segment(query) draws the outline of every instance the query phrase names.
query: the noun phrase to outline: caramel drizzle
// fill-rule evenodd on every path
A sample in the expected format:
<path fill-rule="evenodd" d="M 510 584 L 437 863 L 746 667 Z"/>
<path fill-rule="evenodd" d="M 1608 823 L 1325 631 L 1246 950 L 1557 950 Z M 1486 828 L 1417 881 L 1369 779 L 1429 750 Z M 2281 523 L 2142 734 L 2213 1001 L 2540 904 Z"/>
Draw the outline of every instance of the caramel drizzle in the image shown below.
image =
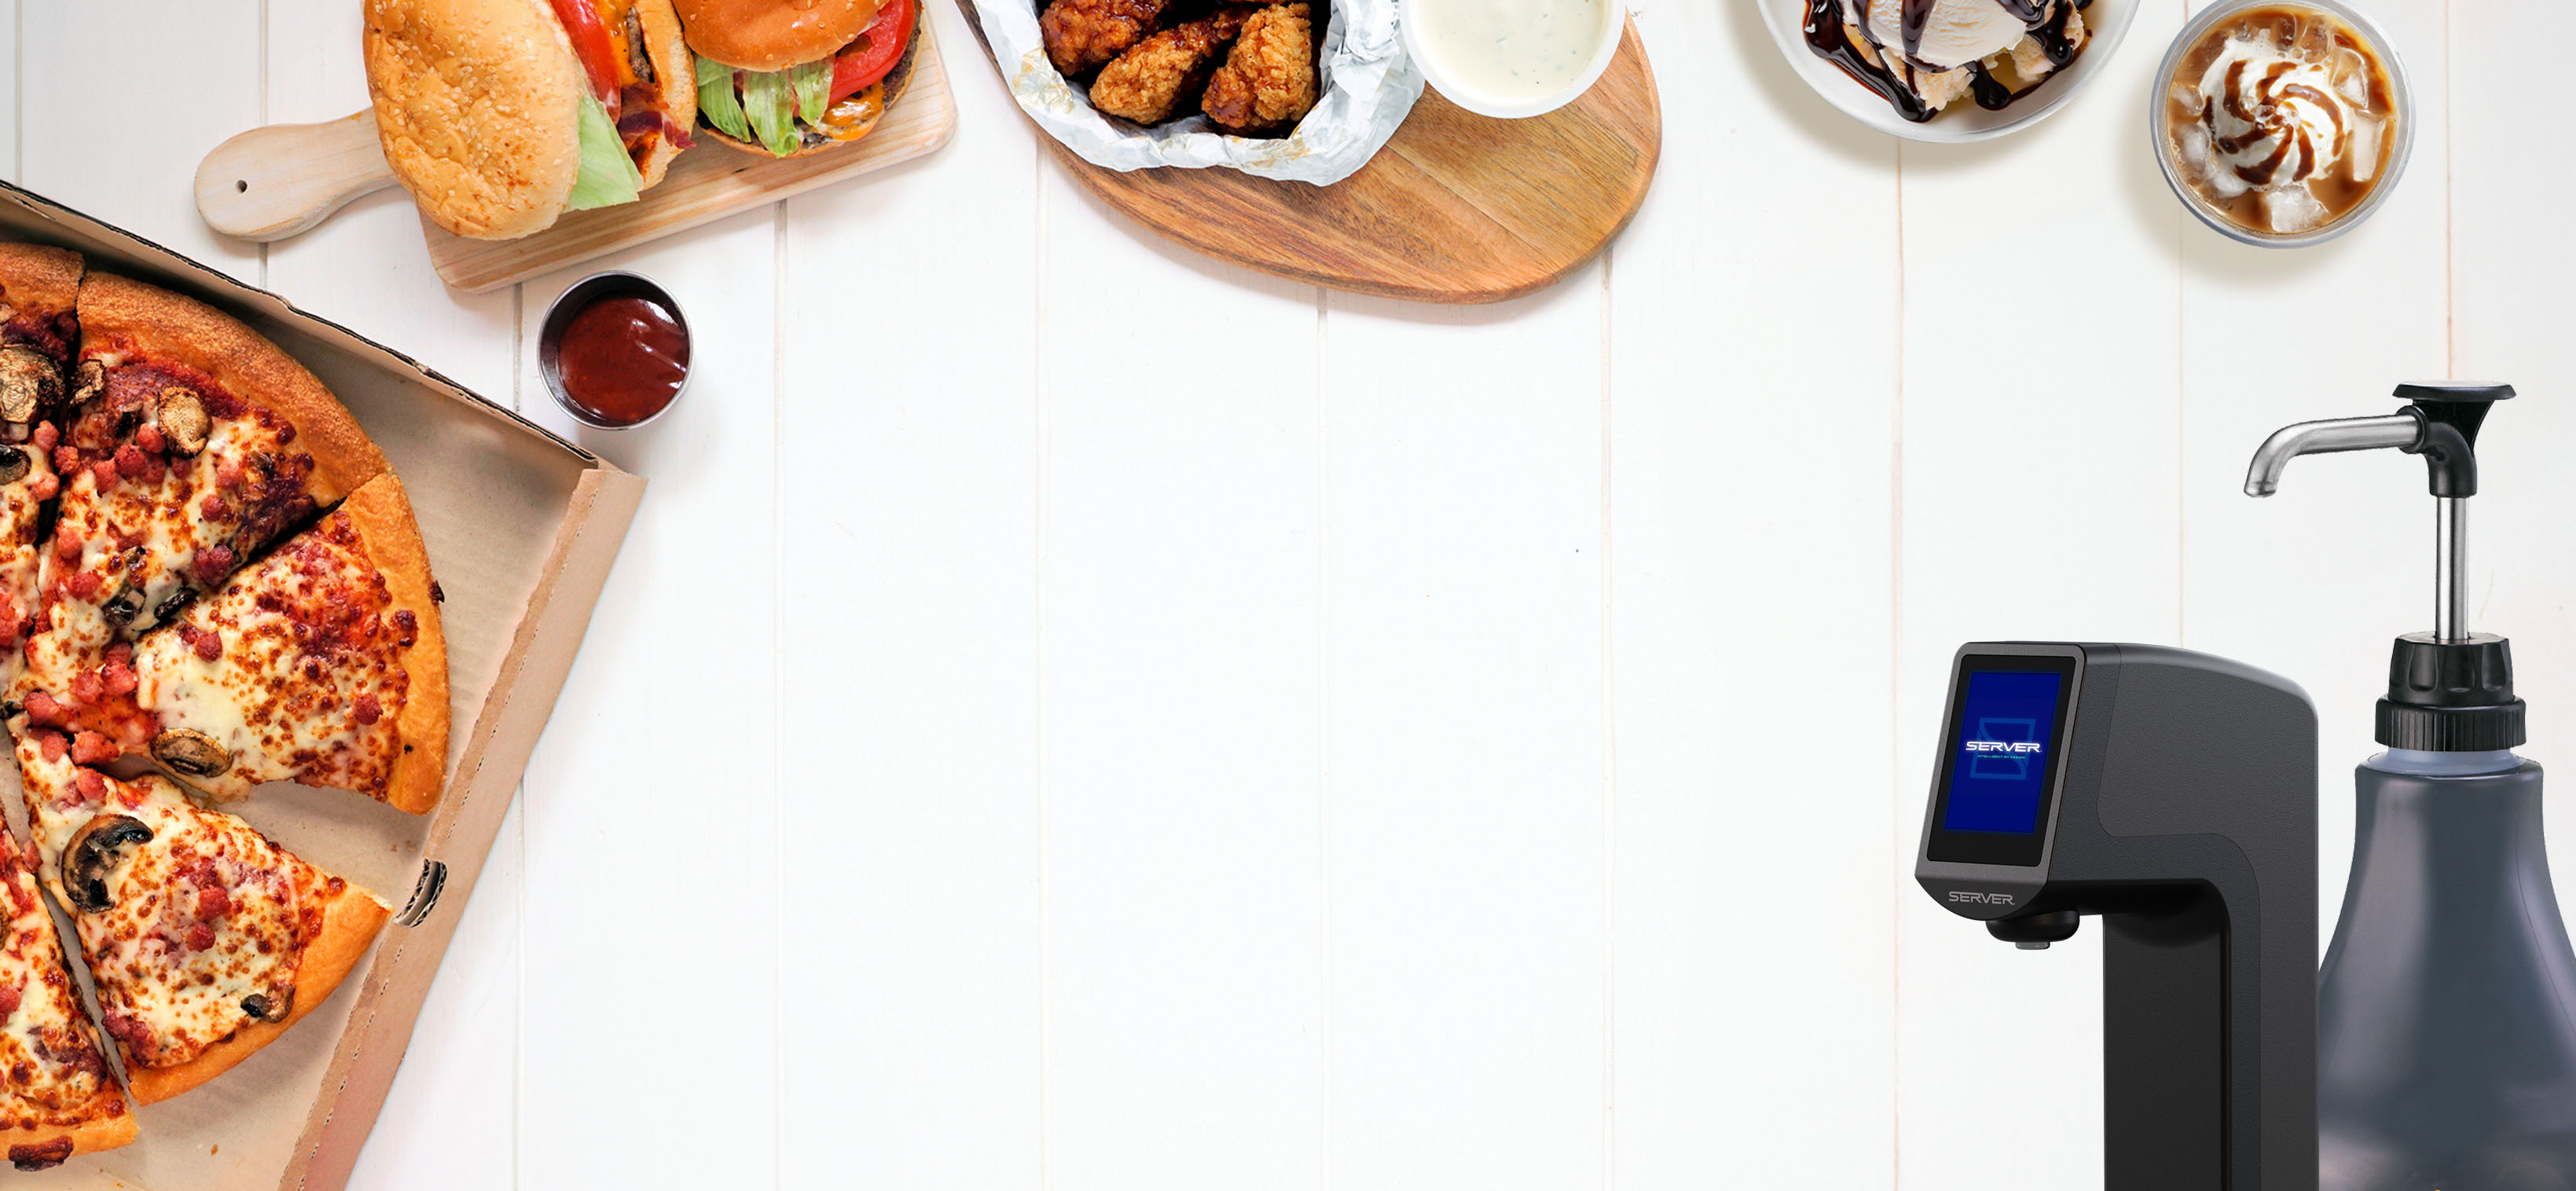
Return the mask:
<path fill-rule="evenodd" d="M 2295 182 L 2307 179 L 2318 167 L 2319 151 L 2305 123 L 2291 118 L 2289 100 L 2302 99 L 2325 109 L 2334 125 L 2333 151 L 2339 151 L 2347 134 L 2339 101 L 2305 82 L 2284 84 L 2279 81 L 2297 67 L 2288 61 L 2273 63 L 2254 87 L 2255 102 L 2250 109 L 2245 103 L 2243 82 L 2247 61 L 2240 59 L 2229 66 L 2221 99 L 2204 99 L 2203 123 L 2215 130 L 2213 104 L 2222 105 L 2226 113 L 2250 127 L 2243 136 L 2216 138 L 2217 150 L 2231 156 L 2268 138 L 2279 138 L 2273 153 L 2257 163 L 2234 167 L 2238 177 L 2249 184 L 2264 187 L 2284 180 L 2279 171 L 2294 149 L 2300 160 L 2285 181 Z"/>

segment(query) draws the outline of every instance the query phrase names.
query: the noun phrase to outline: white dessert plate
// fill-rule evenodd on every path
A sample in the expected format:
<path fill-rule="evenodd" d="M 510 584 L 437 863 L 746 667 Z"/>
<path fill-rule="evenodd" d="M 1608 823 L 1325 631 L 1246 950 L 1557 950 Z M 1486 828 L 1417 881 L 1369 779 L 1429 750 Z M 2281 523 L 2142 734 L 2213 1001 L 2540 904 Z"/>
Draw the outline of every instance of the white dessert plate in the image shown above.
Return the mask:
<path fill-rule="evenodd" d="M 1807 7 L 1805 0 L 1756 0 L 1774 41 L 1791 66 L 1821 97 L 1849 116 L 1885 133 L 1917 141 L 1955 143 L 1988 139 L 2019 130 L 2058 110 L 2093 79 L 2126 35 L 2141 0 L 2095 0 L 2081 12 L 2090 36 L 2073 63 L 2043 81 L 2037 89 L 2000 111 L 1991 111 L 1962 99 L 1923 123 L 1908 122 L 1887 102 L 1807 47 L 1802 31 Z"/>

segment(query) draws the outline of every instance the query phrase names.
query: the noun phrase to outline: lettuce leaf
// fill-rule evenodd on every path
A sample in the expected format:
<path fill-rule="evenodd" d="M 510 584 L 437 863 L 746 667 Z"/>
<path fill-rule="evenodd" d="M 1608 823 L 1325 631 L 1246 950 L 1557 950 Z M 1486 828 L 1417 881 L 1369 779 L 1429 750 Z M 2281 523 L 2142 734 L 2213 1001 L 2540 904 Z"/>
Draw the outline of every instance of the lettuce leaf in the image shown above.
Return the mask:
<path fill-rule="evenodd" d="M 834 59 L 828 58 L 791 68 L 791 86 L 797 100 L 799 116 L 805 123 L 819 125 L 826 115 L 834 73 Z"/>
<path fill-rule="evenodd" d="M 750 139 L 751 133 L 736 95 L 734 68 L 705 57 L 697 57 L 695 69 L 699 111 L 714 128 L 736 139 Z"/>
<path fill-rule="evenodd" d="M 785 157 L 801 146 L 801 134 L 796 130 L 793 97 L 790 92 L 788 72 L 748 72 L 744 73 L 743 107 L 758 140 L 774 154 Z"/>
<path fill-rule="evenodd" d="M 600 100 L 585 90 L 580 96 L 581 107 L 577 125 L 579 137 L 579 173 L 566 205 L 566 210 L 582 210 L 637 201 L 642 179 Z"/>

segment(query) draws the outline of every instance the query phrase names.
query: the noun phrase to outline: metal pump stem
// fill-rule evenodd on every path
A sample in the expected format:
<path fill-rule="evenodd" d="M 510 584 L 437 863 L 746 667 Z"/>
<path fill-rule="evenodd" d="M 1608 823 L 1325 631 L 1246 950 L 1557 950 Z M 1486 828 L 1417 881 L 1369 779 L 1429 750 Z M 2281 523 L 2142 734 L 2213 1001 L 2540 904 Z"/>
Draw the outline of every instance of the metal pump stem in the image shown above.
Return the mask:
<path fill-rule="evenodd" d="M 2466 619 L 2468 568 L 2467 499 L 2460 497 L 2441 497 L 2437 499 L 2436 639 L 2445 642 L 2467 641 L 2470 635 Z"/>

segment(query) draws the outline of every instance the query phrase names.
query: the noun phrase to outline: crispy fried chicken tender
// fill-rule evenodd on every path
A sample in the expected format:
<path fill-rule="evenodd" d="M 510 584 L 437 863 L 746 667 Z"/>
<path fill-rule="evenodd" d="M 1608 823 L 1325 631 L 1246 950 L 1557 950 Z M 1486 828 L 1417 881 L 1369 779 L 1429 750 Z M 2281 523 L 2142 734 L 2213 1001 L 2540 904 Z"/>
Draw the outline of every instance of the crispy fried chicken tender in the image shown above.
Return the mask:
<path fill-rule="evenodd" d="M 1246 20 L 1241 35 L 1223 65 L 1212 74 L 1203 97 L 1203 110 L 1216 124 L 1234 133 L 1282 132 L 1306 115 L 1317 103 L 1317 86 L 1309 4 L 1300 2 L 1278 4 L 1262 9 Z"/>
<path fill-rule="evenodd" d="M 1062 74 L 1072 78 L 1098 69 L 1147 38 L 1158 27 L 1171 0 L 1052 0 L 1041 14 L 1039 25 L 1050 60 Z"/>
<path fill-rule="evenodd" d="M 1095 109 L 1147 125 L 1170 120 L 1192 96 L 1199 94 L 1244 27 L 1249 8 L 1226 8 L 1151 36 L 1104 67 L 1089 89 Z"/>

